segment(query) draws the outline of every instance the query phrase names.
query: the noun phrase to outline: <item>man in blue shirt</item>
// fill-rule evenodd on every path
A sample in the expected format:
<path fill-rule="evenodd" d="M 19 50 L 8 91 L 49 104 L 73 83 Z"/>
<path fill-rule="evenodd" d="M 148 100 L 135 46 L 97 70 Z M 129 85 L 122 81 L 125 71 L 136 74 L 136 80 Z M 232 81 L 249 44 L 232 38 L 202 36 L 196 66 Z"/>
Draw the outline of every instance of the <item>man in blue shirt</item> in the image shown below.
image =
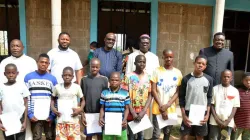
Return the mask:
<path fill-rule="evenodd" d="M 111 73 L 114 72 L 122 72 L 122 54 L 113 48 L 116 40 L 116 37 L 114 33 L 108 33 L 104 39 L 105 45 L 106 46 L 96 49 L 94 53 L 94 57 L 98 58 L 101 62 L 100 74 L 109 78 Z"/>

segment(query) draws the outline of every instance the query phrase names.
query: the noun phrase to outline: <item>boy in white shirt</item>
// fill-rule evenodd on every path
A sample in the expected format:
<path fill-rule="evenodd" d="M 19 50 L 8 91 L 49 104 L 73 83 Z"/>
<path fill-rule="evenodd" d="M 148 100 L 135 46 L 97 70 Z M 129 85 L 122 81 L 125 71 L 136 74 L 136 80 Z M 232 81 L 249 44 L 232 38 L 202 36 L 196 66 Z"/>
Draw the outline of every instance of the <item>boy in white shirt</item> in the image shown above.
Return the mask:
<path fill-rule="evenodd" d="M 25 140 L 25 133 L 27 118 L 27 100 L 29 95 L 30 95 L 29 91 L 24 83 L 20 82 L 21 83 L 16 82 L 16 78 L 18 74 L 17 68 L 16 65 L 11 63 L 6 65 L 4 74 L 8 80 L 7 82 L 0 86 L 0 114 L 10 113 L 12 112 L 16 112 L 16 113 L 20 119 L 22 126 L 20 131 L 21 132 L 14 135 L 7 136 L 5 135 L 5 131 L 9 131 L 4 128 L 4 127 L 1 121 L 0 122 L 0 129 L 4 132 L 4 136 L 5 140 L 14 140 L 16 136 L 16 140 Z"/>
<path fill-rule="evenodd" d="M 238 90 L 234 87 L 229 84 L 232 80 L 232 73 L 230 70 L 226 70 L 222 72 L 221 76 L 222 84 L 216 85 L 218 86 L 213 87 L 212 105 L 211 108 L 212 114 L 210 118 L 210 127 L 209 140 L 212 140 L 229 139 L 231 133 L 234 126 L 234 116 L 238 107 L 240 107 L 240 103 L 239 94 Z"/>
<path fill-rule="evenodd" d="M 82 114 L 84 104 L 83 95 L 81 88 L 78 84 L 73 83 L 72 80 L 74 76 L 74 72 L 72 68 L 70 67 L 65 67 L 63 70 L 62 79 L 63 77 L 64 82 L 59 84 L 55 86 L 55 90 L 53 91 L 51 103 L 51 107 L 54 113 L 58 116 L 57 120 L 56 129 L 56 140 L 81 140 L 80 131 L 80 125 L 78 115 Z M 59 112 L 59 109 L 64 111 L 68 109 L 72 109 L 72 114 L 63 114 L 63 112 Z M 78 104 L 77 99 L 77 97 L 81 99 L 81 105 L 79 109 L 77 105 Z M 56 98 L 58 98 L 57 102 L 58 104 L 58 111 L 55 107 L 55 102 Z M 60 108 L 61 103 L 65 107 L 68 106 L 70 107 L 61 109 Z M 63 104 L 62 100 L 66 104 Z M 69 116 L 66 115 L 71 115 Z"/>

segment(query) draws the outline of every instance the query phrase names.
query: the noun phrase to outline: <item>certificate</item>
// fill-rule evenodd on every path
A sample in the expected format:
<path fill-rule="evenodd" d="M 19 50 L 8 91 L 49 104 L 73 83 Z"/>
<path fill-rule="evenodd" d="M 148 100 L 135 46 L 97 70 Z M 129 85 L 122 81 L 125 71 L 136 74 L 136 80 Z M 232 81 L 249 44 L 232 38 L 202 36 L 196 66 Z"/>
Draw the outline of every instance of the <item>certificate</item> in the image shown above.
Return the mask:
<path fill-rule="evenodd" d="M 200 122 L 203 120 L 204 120 L 205 113 L 206 109 L 206 106 L 202 105 L 197 105 L 191 104 L 189 114 L 189 120 L 193 123 L 190 125 L 196 125 L 201 126 Z"/>
<path fill-rule="evenodd" d="M 71 100 L 59 99 L 58 102 L 58 112 L 62 113 L 60 114 L 62 115 L 58 118 L 58 122 L 73 122 L 73 118 L 71 116 L 73 113 L 73 101 Z"/>
<path fill-rule="evenodd" d="M 105 135 L 116 135 L 121 136 L 122 128 L 122 113 L 117 113 L 105 112 L 105 126 L 104 124 L 105 130 Z"/>
<path fill-rule="evenodd" d="M 135 134 L 142 131 L 152 127 L 152 125 L 147 114 L 146 113 L 139 123 L 137 123 L 133 121 L 129 122 L 128 124 L 131 129 L 133 133 L 134 134 Z"/>
<path fill-rule="evenodd" d="M 15 112 L 8 112 L 10 113 L 5 113 L 1 115 L 0 116 L 2 123 L 6 130 L 5 132 L 6 136 L 8 136 L 16 134 L 20 132 L 21 130 L 22 125 L 19 117 L 17 113 Z"/>
<path fill-rule="evenodd" d="M 156 118 L 157 116 L 157 121 L 160 129 L 161 129 L 167 126 L 172 125 L 177 125 L 178 124 L 177 113 L 169 113 L 168 116 L 168 120 L 165 120 L 163 119 L 161 114 L 157 115 Z"/>
<path fill-rule="evenodd" d="M 99 124 L 99 113 L 85 113 L 86 120 L 87 126 L 86 125 L 87 129 L 87 134 L 97 133 L 101 133 L 102 131 L 102 129 L 100 125 Z"/>

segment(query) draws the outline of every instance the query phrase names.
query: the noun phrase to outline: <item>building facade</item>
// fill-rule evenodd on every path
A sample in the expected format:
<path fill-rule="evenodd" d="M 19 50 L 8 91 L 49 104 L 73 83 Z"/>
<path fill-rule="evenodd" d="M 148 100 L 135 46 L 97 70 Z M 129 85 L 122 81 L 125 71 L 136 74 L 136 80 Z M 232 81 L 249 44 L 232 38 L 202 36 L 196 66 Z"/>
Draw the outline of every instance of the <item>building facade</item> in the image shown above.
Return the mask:
<path fill-rule="evenodd" d="M 166 0 L 124 0 L 122 1 L 137 3 L 135 2 L 149 3 L 150 7 L 149 16 L 149 28 L 151 39 L 151 51 L 157 54 L 161 59 L 162 52 L 165 48 L 169 48 L 173 50 L 175 54 L 175 66 L 181 70 L 185 74 L 186 74 L 193 70 L 193 60 L 201 48 L 207 47 L 211 46 L 212 40 L 212 35 L 216 32 L 223 31 L 224 10 L 229 10 L 250 12 L 250 0 Z M 98 21 L 98 14 L 101 12 L 98 4 L 106 0 L 24 0 L 19 0 L 19 14 L 20 38 L 23 42 L 25 47 L 25 53 L 35 58 L 42 52 L 47 52 L 52 48 L 57 46 L 57 39 L 58 35 L 61 31 L 65 31 L 71 34 L 72 42 L 71 47 L 78 52 L 81 60 L 85 59 L 88 53 L 90 41 L 98 41 L 98 29 L 99 25 L 97 25 L 107 21 L 102 20 L 102 22 Z"/>

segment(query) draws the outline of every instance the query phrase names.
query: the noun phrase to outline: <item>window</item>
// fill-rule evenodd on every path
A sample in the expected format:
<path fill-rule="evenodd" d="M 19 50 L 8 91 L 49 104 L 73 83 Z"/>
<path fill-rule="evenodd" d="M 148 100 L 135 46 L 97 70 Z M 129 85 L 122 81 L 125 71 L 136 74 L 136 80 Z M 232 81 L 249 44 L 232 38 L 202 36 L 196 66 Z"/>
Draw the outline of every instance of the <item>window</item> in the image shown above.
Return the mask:
<path fill-rule="evenodd" d="M 8 44 L 7 31 L 0 31 L 0 56 L 4 56 L 8 55 Z"/>

